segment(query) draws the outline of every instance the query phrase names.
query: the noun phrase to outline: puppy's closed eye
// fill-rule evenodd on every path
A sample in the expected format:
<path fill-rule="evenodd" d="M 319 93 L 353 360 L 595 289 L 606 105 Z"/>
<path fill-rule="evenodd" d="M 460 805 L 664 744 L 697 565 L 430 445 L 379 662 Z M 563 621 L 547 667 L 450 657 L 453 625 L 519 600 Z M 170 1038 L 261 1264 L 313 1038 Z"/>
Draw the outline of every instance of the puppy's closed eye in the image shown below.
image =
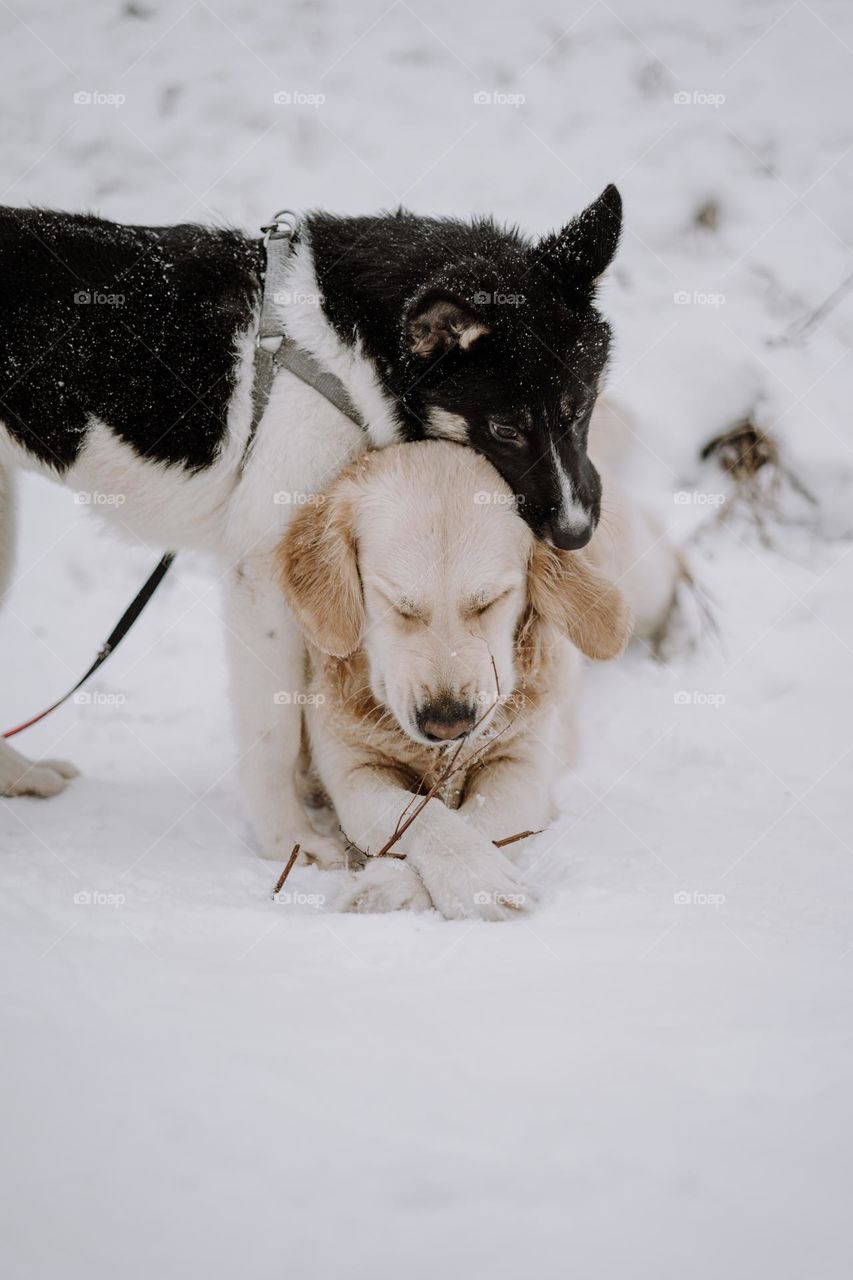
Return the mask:
<path fill-rule="evenodd" d="M 428 622 L 428 616 L 426 612 L 406 600 L 390 604 L 393 611 L 401 621 L 411 624 L 424 624 Z"/>
<path fill-rule="evenodd" d="M 465 615 L 471 618 L 477 618 L 485 616 L 497 605 L 508 598 L 512 593 L 512 588 L 508 588 L 494 595 L 486 593 L 479 595 L 470 601 L 464 609 Z"/>
<path fill-rule="evenodd" d="M 384 582 L 373 579 L 370 584 L 379 595 L 387 612 L 403 622 L 408 623 L 427 623 L 429 619 L 428 611 L 411 596 L 403 594 Z"/>

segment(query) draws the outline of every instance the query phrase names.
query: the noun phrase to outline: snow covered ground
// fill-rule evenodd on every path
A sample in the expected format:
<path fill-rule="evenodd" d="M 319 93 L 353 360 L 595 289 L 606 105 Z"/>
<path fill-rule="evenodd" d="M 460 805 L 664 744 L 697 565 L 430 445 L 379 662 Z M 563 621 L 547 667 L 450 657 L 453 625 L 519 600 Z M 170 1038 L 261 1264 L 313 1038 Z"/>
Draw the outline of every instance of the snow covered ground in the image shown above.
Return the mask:
<path fill-rule="evenodd" d="M 312 868 L 293 872 L 290 904 L 269 901 L 278 868 L 256 858 L 235 775 L 215 574 L 187 558 L 88 695 L 19 740 L 29 753 L 70 756 L 84 772 L 62 798 L 0 804 L 3 1156 L 0 1259 L 9 1278 L 346 1277 L 712 1277 L 840 1280 L 850 1274 L 853 912 L 850 655 L 853 643 L 851 295 L 794 346 L 774 343 L 850 275 L 853 226 L 853 20 L 844 0 L 698 0 L 338 2 L 14 0 L 0 5 L 1 200 L 94 210 L 123 221 L 218 220 L 253 228 L 281 205 L 367 211 L 402 201 L 420 211 L 492 211 L 537 232 L 563 222 L 611 180 L 624 191 L 628 231 L 604 299 L 619 336 L 611 387 L 640 420 L 632 480 L 682 539 L 692 533 L 694 570 L 714 602 L 721 641 L 657 664 L 642 650 L 588 673 L 578 769 L 564 781 L 562 820 L 538 841 L 536 876 L 551 893 L 538 915 L 504 926 L 447 923 L 433 916 L 347 917 L 322 908 L 331 883 Z M 3 722 L 13 724 L 60 692 L 85 665 L 157 555 L 118 541 L 66 492 L 34 480 L 23 486 L 19 574 L 0 628 Z M 749 411 L 779 439 L 788 464 L 820 499 L 816 514 L 789 495 L 766 541 L 737 513 L 709 532 L 710 496 L 728 491 L 718 472 L 697 463 L 699 445 Z"/>

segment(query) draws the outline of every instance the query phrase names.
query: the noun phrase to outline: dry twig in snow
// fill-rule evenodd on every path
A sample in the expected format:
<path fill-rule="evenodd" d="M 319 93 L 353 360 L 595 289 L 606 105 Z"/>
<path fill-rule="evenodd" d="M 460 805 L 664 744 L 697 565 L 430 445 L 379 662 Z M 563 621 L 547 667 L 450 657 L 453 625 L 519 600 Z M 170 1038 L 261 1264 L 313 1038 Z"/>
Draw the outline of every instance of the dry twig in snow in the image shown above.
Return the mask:
<path fill-rule="evenodd" d="M 272 899 L 275 900 L 287 879 L 296 861 L 300 850 L 300 845 L 295 843 L 287 863 L 280 876 L 277 882 L 272 895 Z"/>

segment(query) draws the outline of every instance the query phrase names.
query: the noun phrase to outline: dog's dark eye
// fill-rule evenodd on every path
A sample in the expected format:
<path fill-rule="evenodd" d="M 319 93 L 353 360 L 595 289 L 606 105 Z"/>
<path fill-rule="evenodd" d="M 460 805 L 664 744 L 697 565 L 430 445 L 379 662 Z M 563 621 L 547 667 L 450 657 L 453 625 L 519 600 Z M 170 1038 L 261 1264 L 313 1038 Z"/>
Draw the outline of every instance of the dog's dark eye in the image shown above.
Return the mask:
<path fill-rule="evenodd" d="M 567 430 L 576 429 L 581 425 L 595 398 L 592 393 L 583 393 L 574 402 L 563 401 L 562 405 L 561 420 Z"/>
<path fill-rule="evenodd" d="M 490 430 L 493 436 L 500 441 L 505 442 L 519 442 L 522 438 L 520 431 L 510 424 L 494 422 L 489 422 Z"/>

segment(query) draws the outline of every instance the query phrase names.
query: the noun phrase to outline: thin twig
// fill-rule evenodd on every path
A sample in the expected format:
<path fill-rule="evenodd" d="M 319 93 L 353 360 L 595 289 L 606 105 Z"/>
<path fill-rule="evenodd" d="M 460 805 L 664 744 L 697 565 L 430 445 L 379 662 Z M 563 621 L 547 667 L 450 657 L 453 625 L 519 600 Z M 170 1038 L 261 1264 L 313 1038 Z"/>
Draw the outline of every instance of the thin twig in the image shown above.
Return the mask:
<path fill-rule="evenodd" d="M 474 751 L 471 756 L 457 764 L 447 772 L 442 781 L 445 782 L 463 767 L 470 768 L 473 764 L 477 763 L 478 759 L 483 753 L 491 748 L 494 744 L 512 725 L 513 721 L 509 721 L 504 726 L 485 742 Z"/>
<path fill-rule="evenodd" d="M 419 782 L 409 801 L 398 819 L 398 826 L 406 817 L 413 804 L 415 804 L 423 792 L 425 784 L 425 778 L 422 777 Z"/>
<path fill-rule="evenodd" d="M 527 830 L 496 840 L 491 842 L 498 848 L 504 847 L 527 838 L 541 833 L 543 829 Z"/>
<path fill-rule="evenodd" d="M 465 760 L 460 760 L 460 755 L 465 745 L 468 735 L 460 741 L 450 756 L 443 770 L 426 792 L 422 795 L 423 779 L 400 815 L 391 836 L 376 854 L 370 855 L 359 847 L 343 832 L 344 837 L 349 845 L 365 858 L 390 856 L 405 859 L 405 854 L 393 852 L 395 846 L 426 806 L 453 775 L 463 767 L 470 768 L 484 752 L 492 747 L 494 743 L 511 725 L 511 720 L 479 747 Z M 473 725 L 471 735 L 487 719 L 500 703 L 501 697 L 500 682 L 494 657 L 490 655 L 496 690 L 495 699 Z M 528 830 L 491 842 L 497 847 L 503 847 L 540 833 L 538 830 Z"/>
<path fill-rule="evenodd" d="M 411 799 L 400 817 L 391 836 L 375 856 L 386 856 L 445 783 L 461 766 L 457 762 L 467 739 L 463 738 L 451 755 L 446 767 L 413 809 Z M 490 655 L 496 690 L 495 699 L 474 724 L 470 733 L 475 733 L 477 729 L 491 714 L 500 703 L 501 694 L 498 674 L 494 657 Z M 495 740 L 492 739 L 482 747 L 465 763 L 469 766 L 482 751 Z"/>
<path fill-rule="evenodd" d="M 296 861 L 300 851 L 300 846 L 297 842 L 294 846 L 288 861 L 281 874 L 277 882 L 272 895 L 272 899 L 275 900 L 287 879 Z"/>

